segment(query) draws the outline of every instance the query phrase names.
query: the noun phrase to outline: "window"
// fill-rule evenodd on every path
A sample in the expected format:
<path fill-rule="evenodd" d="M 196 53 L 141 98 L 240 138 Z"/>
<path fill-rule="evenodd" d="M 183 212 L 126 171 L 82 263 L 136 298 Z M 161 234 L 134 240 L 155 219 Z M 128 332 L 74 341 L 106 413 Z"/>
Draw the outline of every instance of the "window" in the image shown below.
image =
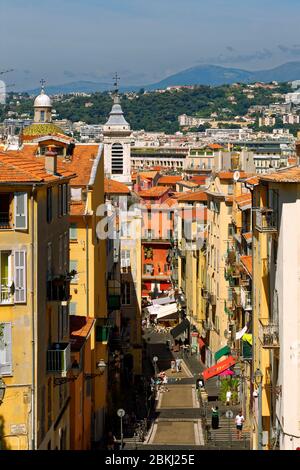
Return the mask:
<path fill-rule="evenodd" d="M 232 301 L 233 297 L 233 291 L 231 287 L 228 287 L 228 301 Z"/>
<path fill-rule="evenodd" d="M 52 188 L 50 187 L 51 188 L 47 188 L 47 222 L 50 223 L 51 223 L 52 219 Z"/>
<path fill-rule="evenodd" d="M 1 193 L 0 196 L 0 229 L 6 229 L 11 228 L 10 221 L 10 205 L 11 197 L 9 193 Z"/>
<path fill-rule="evenodd" d="M 130 250 L 122 250 L 121 253 L 121 268 L 126 268 L 130 267 Z"/>
<path fill-rule="evenodd" d="M 151 275 L 155 274 L 154 273 L 154 268 L 153 264 L 144 264 L 143 270 L 144 268 L 144 274 Z"/>
<path fill-rule="evenodd" d="M 45 111 L 43 110 L 41 111 L 40 112 L 40 122 L 45 122 Z"/>
<path fill-rule="evenodd" d="M 70 260 L 69 266 L 70 272 L 75 271 L 76 271 L 77 274 L 71 279 L 71 283 L 74 284 L 74 283 L 78 283 L 79 278 L 78 273 L 78 261 L 76 260 Z"/>
<path fill-rule="evenodd" d="M 0 327 L 2 331 L 2 335 L 0 337 L 0 376 L 12 375 L 12 325 L 9 321 L 5 323 L 0 323 Z"/>
<path fill-rule="evenodd" d="M 112 174 L 123 174 L 123 147 L 120 143 L 116 143 L 112 145 L 112 151 L 111 166 Z"/>
<path fill-rule="evenodd" d="M 0 251 L 0 304 L 8 304 L 13 303 L 12 282 L 12 265 L 11 261 L 12 261 L 11 251 Z"/>
<path fill-rule="evenodd" d="M 227 211 L 228 215 L 232 215 L 232 205 L 228 205 L 227 207 Z"/>
<path fill-rule="evenodd" d="M 70 226 L 70 241 L 77 241 L 77 236 L 78 238 L 77 231 L 77 223 L 71 223 Z"/>
<path fill-rule="evenodd" d="M 27 193 L 23 193 L 19 192 L 20 193 L 15 193 L 14 197 L 15 205 L 14 203 L 15 213 L 15 228 L 16 230 L 21 229 L 26 230 L 27 228 Z"/>
<path fill-rule="evenodd" d="M 228 187 L 228 194 L 231 195 L 233 194 L 233 190 L 234 188 L 233 184 L 229 184 Z"/>
<path fill-rule="evenodd" d="M 131 292 L 130 289 L 130 282 L 123 282 L 121 288 L 121 301 L 123 305 L 129 305 L 131 302 L 130 296 Z"/>
<path fill-rule="evenodd" d="M 15 303 L 26 303 L 26 251 L 14 251 L 14 282 L 15 292 L 14 297 Z"/>

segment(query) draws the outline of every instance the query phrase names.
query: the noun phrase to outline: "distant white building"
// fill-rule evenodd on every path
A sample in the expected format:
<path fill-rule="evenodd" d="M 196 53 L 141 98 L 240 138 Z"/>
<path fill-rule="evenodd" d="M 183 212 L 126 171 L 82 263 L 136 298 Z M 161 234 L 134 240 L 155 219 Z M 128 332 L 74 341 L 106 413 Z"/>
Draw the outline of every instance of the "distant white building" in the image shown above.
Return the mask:
<path fill-rule="evenodd" d="M 289 124 L 293 125 L 295 124 L 299 124 L 300 120 L 300 119 L 299 115 L 293 114 L 285 114 L 287 115 L 283 115 L 283 123 L 285 124 Z"/>
<path fill-rule="evenodd" d="M 290 93 L 286 94 L 285 97 L 285 102 L 288 103 L 296 104 L 300 104 L 300 89 L 297 90 L 297 91 Z"/>

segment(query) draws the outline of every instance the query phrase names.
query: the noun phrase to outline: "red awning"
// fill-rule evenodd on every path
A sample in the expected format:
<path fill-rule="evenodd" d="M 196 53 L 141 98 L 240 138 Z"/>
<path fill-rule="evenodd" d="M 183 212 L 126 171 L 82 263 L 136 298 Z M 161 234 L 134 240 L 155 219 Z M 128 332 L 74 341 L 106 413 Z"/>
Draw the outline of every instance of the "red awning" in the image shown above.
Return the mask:
<path fill-rule="evenodd" d="M 199 337 L 198 340 L 198 344 L 201 350 L 205 345 L 205 342 L 203 341 L 201 337 Z"/>
<path fill-rule="evenodd" d="M 208 380 L 208 379 L 218 375 L 226 370 L 232 366 L 236 363 L 236 359 L 232 356 L 229 356 L 229 357 L 222 361 L 207 369 L 203 371 L 203 376 L 204 380 Z"/>

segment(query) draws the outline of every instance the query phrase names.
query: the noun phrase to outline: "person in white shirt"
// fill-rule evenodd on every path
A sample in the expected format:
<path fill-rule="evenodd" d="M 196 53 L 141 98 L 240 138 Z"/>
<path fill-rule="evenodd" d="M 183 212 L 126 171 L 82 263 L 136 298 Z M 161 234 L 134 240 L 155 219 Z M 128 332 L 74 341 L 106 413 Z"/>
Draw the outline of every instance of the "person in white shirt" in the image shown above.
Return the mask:
<path fill-rule="evenodd" d="M 239 441 L 242 437 L 243 424 L 245 420 L 243 415 L 241 410 L 238 415 L 236 415 L 235 421 L 237 432 L 237 438 Z"/>
<path fill-rule="evenodd" d="M 232 393 L 229 389 L 226 393 L 226 405 L 229 406 L 231 398 Z"/>

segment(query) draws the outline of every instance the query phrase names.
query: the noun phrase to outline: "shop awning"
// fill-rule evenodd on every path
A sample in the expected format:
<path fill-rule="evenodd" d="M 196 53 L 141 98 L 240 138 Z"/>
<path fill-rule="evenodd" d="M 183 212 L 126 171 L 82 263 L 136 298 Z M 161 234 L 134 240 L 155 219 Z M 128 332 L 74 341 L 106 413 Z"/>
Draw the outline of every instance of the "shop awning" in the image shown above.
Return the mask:
<path fill-rule="evenodd" d="M 216 352 L 214 358 L 215 356 L 215 361 L 218 361 L 222 356 L 229 355 L 231 352 L 230 347 L 226 345 Z"/>
<path fill-rule="evenodd" d="M 236 363 L 236 359 L 232 356 L 229 356 L 229 357 L 222 361 L 207 369 L 203 371 L 203 376 L 204 380 L 208 380 L 208 379 L 218 375 L 220 374 L 231 367 Z"/>
<path fill-rule="evenodd" d="M 157 313 L 157 318 L 158 320 L 170 315 L 173 315 L 177 313 L 177 307 L 176 303 L 172 303 L 174 304 L 163 306 L 162 305 Z"/>
<path fill-rule="evenodd" d="M 252 334 L 244 334 L 242 338 L 242 340 L 247 342 L 252 346 L 253 341 L 252 338 Z"/>
<path fill-rule="evenodd" d="M 155 299 L 152 300 L 152 304 L 155 305 L 165 305 L 176 302 L 175 301 L 175 299 L 176 298 L 167 296 L 168 297 L 163 297 Z"/>
<path fill-rule="evenodd" d="M 184 319 L 184 320 L 171 330 L 170 332 L 174 339 L 181 335 L 186 331 L 188 330 L 190 324 L 188 320 L 186 319 Z"/>
<path fill-rule="evenodd" d="M 198 337 L 197 341 L 198 341 L 199 348 L 201 349 L 205 346 L 205 342 L 203 341 L 201 337 Z"/>

